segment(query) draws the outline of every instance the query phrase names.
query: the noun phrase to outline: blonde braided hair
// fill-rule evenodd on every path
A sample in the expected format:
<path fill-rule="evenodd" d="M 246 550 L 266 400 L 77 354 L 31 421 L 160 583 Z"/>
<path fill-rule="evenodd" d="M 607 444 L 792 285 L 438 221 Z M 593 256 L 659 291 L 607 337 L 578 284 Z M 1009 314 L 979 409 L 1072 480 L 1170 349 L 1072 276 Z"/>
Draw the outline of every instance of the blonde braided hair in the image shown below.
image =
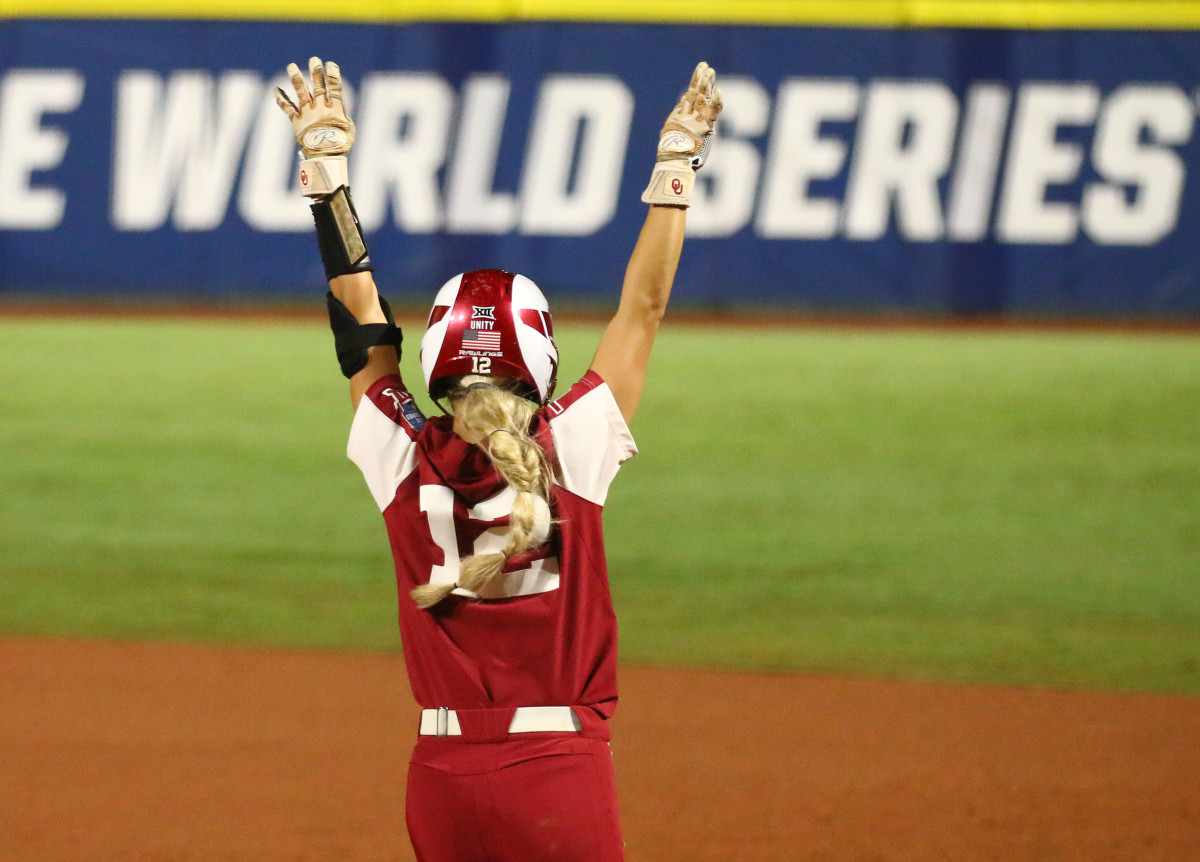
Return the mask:
<path fill-rule="evenodd" d="M 481 446 L 507 484 L 516 491 L 509 522 L 509 540 L 501 552 L 470 555 L 461 561 L 459 578 L 456 584 L 424 584 L 410 593 L 420 608 L 431 608 L 458 587 L 479 593 L 498 577 L 509 557 L 540 546 L 548 539 L 551 524 L 549 506 L 551 475 L 545 453 L 529 433 L 529 426 L 537 406 L 507 388 L 505 379 L 470 375 L 461 378 L 447 394 L 455 419 L 456 431 L 466 442 Z"/>

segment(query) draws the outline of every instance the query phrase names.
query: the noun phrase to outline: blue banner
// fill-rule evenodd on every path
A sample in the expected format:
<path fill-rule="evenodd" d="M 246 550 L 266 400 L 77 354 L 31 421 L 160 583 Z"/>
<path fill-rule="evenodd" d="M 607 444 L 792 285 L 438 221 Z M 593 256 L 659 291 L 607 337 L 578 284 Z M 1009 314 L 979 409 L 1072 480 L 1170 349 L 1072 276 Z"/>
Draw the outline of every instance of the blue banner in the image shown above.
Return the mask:
<path fill-rule="evenodd" d="M 708 306 L 766 305 L 830 311 L 1173 317 L 1200 317 L 1200 197 L 1196 121 L 1200 79 L 1200 34 L 1191 32 L 759 27 L 547 23 L 370 25 L 251 22 L 0 20 L 0 293 L 137 293 L 192 297 L 314 295 L 325 287 L 309 214 L 296 188 L 296 148 L 272 94 L 286 64 L 315 54 L 341 64 L 359 134 L 350 166 L 355 202 L 369 239 L 381 290 L 394 300 L 425 302 L 447 277 L 465 269 L 497 266 L 528 274 L 553 297 L 614 300 L 645 210 L 639 195 L 649 175 L 659 127 L 700 58 L 716 67 L 726 106 L 712 159 L 700 175 L 675 295 L 678 303 Z"/>

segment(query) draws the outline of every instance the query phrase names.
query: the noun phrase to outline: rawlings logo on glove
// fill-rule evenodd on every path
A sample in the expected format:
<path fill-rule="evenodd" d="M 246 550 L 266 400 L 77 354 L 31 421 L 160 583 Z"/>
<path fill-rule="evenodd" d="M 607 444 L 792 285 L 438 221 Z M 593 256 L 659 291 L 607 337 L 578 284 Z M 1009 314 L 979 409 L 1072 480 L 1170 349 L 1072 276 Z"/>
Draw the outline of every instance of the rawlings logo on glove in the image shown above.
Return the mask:
<path fill-rule="evenodd" d="M 715 71 L 704 61 L 696 66 L 688 88 L 683 94 L 661 129 L 655 168 L 649 184 L 642 196 L 644 203 L 687 207 L 695 179 L 695 171 L 704 165 L 722 106 L 722 92 L 715 88 Z"/>
<path fill-rule="evenodd" d="M 324 126 L 320 126 L 305 132 L 300 142 L 306 153 L 324 152 L 329 153 L 336 149 L 344 153 L 352 144 L 352 139 L 343 129 Z"/>

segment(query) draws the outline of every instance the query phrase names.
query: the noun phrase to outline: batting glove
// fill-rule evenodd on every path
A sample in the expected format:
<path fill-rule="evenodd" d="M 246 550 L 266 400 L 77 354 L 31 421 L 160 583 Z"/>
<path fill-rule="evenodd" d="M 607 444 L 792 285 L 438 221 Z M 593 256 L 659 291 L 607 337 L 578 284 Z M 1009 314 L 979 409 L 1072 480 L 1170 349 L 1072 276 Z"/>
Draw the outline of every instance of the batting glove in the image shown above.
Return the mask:
<path fill-rule="evenodd" d="M 660 133 L 656 163 L 648 186 L 641 197 L 644 203 L 685 207 L 689 205 L 691 192 L 695 181 L 695 171 L 705 163 L 722 105 L 721 90 L 715 88 L 715 71 L 705 62 L 700 62 L 695 68 L 689 86 L 667 119 Z"/>
<path fill-rule="evenodd" d="M 339 186 L 348 185 L 348 173 L 345 155 L 352 148 L 356 133 L 354 124 L 345 111 L 339 66 L 334 62 L 324 63 L 316 56 L 309 59 L 309 70 L 312 88 L 306 83 L 298 66 L 292 63 L 286 68 L 297 97 L 295 102 L 279 87 L 276 91 L 276 102 L 291 121 L 294 135 L 303 157 L 300 167 L 300 183 L 304 196 L 323 197 L 333 193 Z"/>

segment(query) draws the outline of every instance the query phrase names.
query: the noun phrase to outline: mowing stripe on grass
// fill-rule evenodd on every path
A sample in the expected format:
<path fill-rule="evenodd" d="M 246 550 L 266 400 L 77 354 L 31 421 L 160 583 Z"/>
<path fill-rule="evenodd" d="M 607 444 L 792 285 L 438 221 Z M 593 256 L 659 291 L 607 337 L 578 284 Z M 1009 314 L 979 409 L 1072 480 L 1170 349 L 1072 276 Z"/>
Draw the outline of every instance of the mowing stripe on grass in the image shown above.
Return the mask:
<path fill-rule="evenodd" d="M 1200 692 L 1200 339 L 1188 335 L 712 329 L 668 326 L 661 336 L 634 431 L 642 451 L 614 485 L 606 518 L 613 588 L 622 622 L 622 659 L 631 662 L 891 674 L 901 676 Z M 245 642 L 328 648 L 396 649 L 394 587 L 383 526 L 344 451 L 350 409 L 321 321 L 277 322 L 0 319 L 0 450 L 0 631 Z M 581 325 L 560 327 L 564 384 L 583 372 L 601 330 Z M 415 386 L 420 376 L 413 350 L 404 371 Z"/>

